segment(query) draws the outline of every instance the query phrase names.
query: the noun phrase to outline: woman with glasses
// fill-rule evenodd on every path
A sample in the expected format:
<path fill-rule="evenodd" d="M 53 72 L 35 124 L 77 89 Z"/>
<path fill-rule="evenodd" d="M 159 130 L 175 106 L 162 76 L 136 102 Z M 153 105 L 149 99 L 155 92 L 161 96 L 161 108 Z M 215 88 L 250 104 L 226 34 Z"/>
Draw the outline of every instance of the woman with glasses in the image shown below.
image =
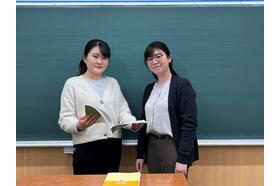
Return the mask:
<path fill-rule="evenodd" d="M 144 60 L 145 64 L 152 73 L 155 78 L 155 82 L 147 85 L 144 92 L 142 110 L 142 118 L 146 120 L 147 124 L 141 129 L 138 137 L 137 152 L 137 157 L 135 165 L 138 171 L 143 171 L 144 161 L 147 161 L 148 169 L 149 173 L 167 173 L 182 172 L 187 175 L 188 168 L 192 165 L 193 161 L 198 160 L 198 148 L 196 132 L 197 124 L 197 120 L 196 95 L 191 83 L 187 80 L 177 75 L 172 66 L 173 62 L 173 59 L 167 46 L 163 42 L 157 41 L 149 44 L 146 49 L 144 55 Z"/>
<path fill-rule="evenodd" d="M 78 76 L 70 78 L 66 81 L 61 94 L 61 105 L 58 122 L 61 128 L 66 132 L 72 134 L 74 147 L 73 158 L 73 170 L 74 174 L 105 174 L 109 172 L 118 172 L 120 163 L 122 147 L 122 134 L 120 129 L 113 133 L 103 117 L 100 117 L 96 114 L 92 114 L 86 115 L 85 105 L 89 105 L 98 108 L 108 114 L 113 123 L 133 123 L 126 126 L 125 128 L 136 131 L 141 128 L 141 124 L 135 123 L 136 119 L 132 114 L 116 79 L 103 75 L 108 66 L 110 57 L 110 49 L 107 43 L 98 39 L 93 39 L 86 44 L 83 57 L 79 65 L 79 71 Z"/>

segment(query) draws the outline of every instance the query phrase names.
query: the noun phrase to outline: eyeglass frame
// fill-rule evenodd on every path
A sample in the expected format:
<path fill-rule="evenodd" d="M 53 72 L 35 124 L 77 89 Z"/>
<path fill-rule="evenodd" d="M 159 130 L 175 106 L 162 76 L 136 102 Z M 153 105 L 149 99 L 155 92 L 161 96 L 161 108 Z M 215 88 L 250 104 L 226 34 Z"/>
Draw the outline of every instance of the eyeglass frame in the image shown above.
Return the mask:
<path fill-rule="evenodd" d="M 146 63 L 151 64 L 154 60 L 158 62 L 161 60 L 164 54 L 165 53 L 158 53 L 154 55 L 150 57 L 149 56 L 146 60 Z"/>

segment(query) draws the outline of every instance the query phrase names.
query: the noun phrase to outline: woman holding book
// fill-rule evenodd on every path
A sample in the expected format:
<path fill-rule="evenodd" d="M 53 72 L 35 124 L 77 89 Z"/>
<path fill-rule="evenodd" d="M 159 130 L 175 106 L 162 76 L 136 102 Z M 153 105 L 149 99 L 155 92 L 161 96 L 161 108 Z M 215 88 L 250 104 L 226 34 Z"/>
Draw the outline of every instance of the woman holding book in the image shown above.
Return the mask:
<path fill-rule="evenodd" d="M 163 42 L 157 41 L 149 44 L 146 49 L 144 55 L 144 60 L 145 64 L 153 74 L 156 81 L 146 86 L 143 98 L 142 114 L 142 118 L 147 120 L 147 124 L 140 131 L 138 138 L 137 150 L 136 169 L 143 172 L 144 160 L 148 161 L 147 162 L 149 173 L 165 173 L 182 172 L 187 174 L 188 168 L 192 165 L 193 161 L 198 160 L 198 149 L 196 132 L 197 122 L 196 94 L 190 82 L 186 79 L 179 77 L 172 67 L 173 59 L 167 46 Z"/>
<path fill-rule="evenodd" d="M 110 117 L 111 124 L 128 123 L 124 128 L 136 131 L 144 125 L 138 124 L 135 117 L 132 115 L 128 105 L 122 93 L 119 85 L 116 79 L 103 75 L 108 66 L 110 57 L 110 48 L 106 42 L 98 39 L 93 39 L 86 44 L 83 57 L 79 65 L 79 71 L 78 76 L 70 78 L 66 81 L 61 94 L 61 105 L 58 122 L 62 130 L 68 133 L 72 134 L 74 148 L 73 157 L 73 170 L 74 174 L 105 174 L 109 172 L 118 172 L 120 163 L 122 147 L 122 134 L 120 129 L 115 132 L 112 132 L 110 126 L 107 122 Z M 105 113 L 107 118 L 102 117 L 98 114 L 86 114 L 85 108 L 86 104 L 90 106 Z"/>

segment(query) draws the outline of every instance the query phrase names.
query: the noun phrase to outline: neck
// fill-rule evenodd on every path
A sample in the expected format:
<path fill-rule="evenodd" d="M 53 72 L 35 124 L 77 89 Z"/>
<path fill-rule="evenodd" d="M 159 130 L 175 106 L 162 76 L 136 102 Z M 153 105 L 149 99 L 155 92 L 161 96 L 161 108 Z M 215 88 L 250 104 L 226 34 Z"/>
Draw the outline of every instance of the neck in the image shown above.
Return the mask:
<path fill-rule="evenodd" d="M 104 77 L 103 74 L 100 74 L 98 75 L 90 73 L 88 71 L 86 72 L 82 75 L 86 78 L 91 79 L 102 79 Z"/>
<path fill-rule="evenodd" d="M 166 81 L 170 79 L 171 79 L 172 75 L 169 69 L 166 73 L 156 76 L 158 77 L 158 82 L 157 80 L 158 85 L 160 85 L 164 83 Z"/>

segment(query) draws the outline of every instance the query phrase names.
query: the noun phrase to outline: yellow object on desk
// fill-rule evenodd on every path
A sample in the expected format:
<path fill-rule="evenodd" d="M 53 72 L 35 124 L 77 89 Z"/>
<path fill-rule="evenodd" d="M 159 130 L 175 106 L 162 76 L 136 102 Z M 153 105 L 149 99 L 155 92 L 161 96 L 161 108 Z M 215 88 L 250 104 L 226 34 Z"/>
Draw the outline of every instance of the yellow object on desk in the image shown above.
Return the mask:
<path fill-rule="evenodd" d="M 103 184 L 103 186 L 139 186 L 140 184 L 140 179 L 141 175 L 140 172 L 124 173 L 119 173 L 115 172 L 117 173 L 108 173 L 106 176 L 105 180 Z"/>

